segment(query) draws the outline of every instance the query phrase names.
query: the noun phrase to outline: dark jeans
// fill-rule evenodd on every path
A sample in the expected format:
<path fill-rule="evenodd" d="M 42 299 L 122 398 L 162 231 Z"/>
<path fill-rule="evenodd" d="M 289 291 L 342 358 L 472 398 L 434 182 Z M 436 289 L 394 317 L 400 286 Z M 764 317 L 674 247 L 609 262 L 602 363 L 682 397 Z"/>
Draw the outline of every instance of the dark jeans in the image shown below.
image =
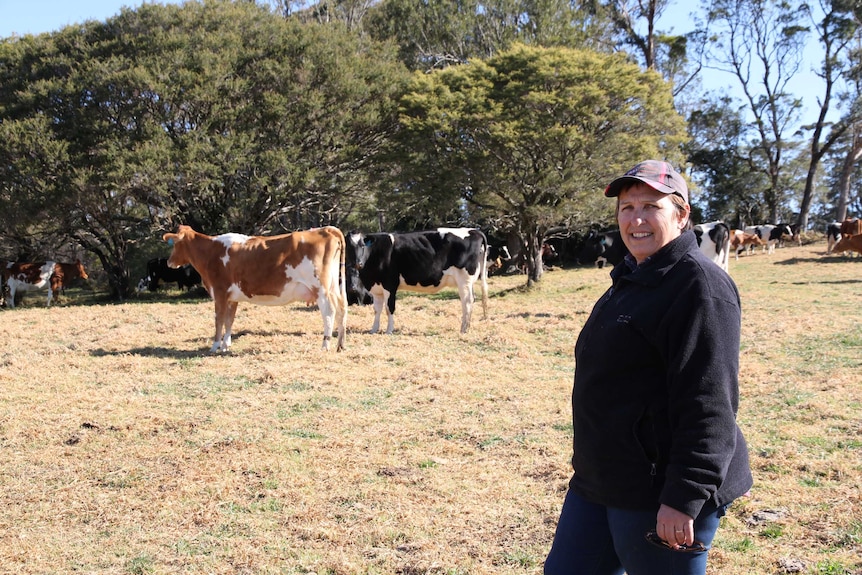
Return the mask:
<path fill-rule="evenodd" d="M 645 539 L 645 533 L 656 528 L 656 511 L 632 510 L 607 507 L 589 502 L 570 490 L 566 496 L 552 546 L 544 566 L 545 575 L 674 575 L 705 575 L 708 551 L 685 552 L 656 547 Z M 695 539 L 709 548 L 727 506 L 705 508 L 694 521 Z"/>

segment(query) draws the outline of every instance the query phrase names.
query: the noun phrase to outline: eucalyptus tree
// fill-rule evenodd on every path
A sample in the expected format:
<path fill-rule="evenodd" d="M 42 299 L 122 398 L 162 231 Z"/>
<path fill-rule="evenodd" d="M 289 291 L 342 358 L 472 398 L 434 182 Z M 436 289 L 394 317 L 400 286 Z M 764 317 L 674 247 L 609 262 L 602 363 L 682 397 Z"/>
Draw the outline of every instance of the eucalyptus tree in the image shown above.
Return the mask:
<path fill-rule="evenodd" d="M 801 229 L 807 229 L 810 208 L 815 189 L 817 172 L 821 161 L 831 147 L 848 135 L 853 139 L 862 117 L 862 110 L 852 103 L 859 97 L 859 52 L 853 50 L 860 42 L 860 11 L 859 2 L 852 0 L 819 0 L 823 18 L 813 24 L 824 53 L 822 65 L 817 75 L 823 79 L 824 90 L 822 97 L 818 99 L 819 108 L 817 120 L 808 127 L 811 131 L 809 146 L 810 151 L 807 174 L 797 222 Z M 834 92 L 840 85 L 843 77 L 850 92 L 843 97 L 851 104 L 845 114 L 828 130 L 827 116 L 833 105 Z M 851 152 L 845 157 L 845 161 L 854 156 L 852 143 Z M 839 201 L 838 216 L 843 218 L 842 207 Z"/>
<path fill-rule="evenodd" d="M 403 151 L 398 170 L 400 181 L 393 193 L 404 203 L 423 200 L 445 206 L 459 205 L 465 219 L 473 221 L 496 217 L 509 218 L 525 249 L 529 285 L 542 276 L 541 244 L 548 230 L 562 223 L 578 226 L 612 218 L 612 205 L 601 193 L 604 183 L 646 156 L 680 160 L 686 125 L 674 109 L 670 88 L 656 72 L 642 70 L 621 54 L 607 55 L 590 51 L 561 48 L 540 48 L 517 45 L 490 58 L 427 73 L 416 73 L 407 94 L 401 100 L 401 131 L 393 144 Z"/>
<path fill-rule="evenodd" d="M 658 71 L 668 81 L 672 83 L 674 96 L 683 104 L 688 100 L 686 91 L 691 88 L 702 68 L 704 48 L 706 37 L 704 29 L 698 28 L 682 34 L 660 28 L 660 22 L 671 3 L 671 0 L 605 0 L 601 5 L 603 12 L 606 13 L 613 25 L 619 46 L 628 52 L 646 68 Z"/>
<path fill-rule="evenodd" d="M 715 100 L 706 99 L 688 116 L 688 129 L 691 137 L 685 148 L 688 161 L 691 167 L 690 173 L 697 190 L 692 190 L 692 205 L 698 209 L 702 220 L 722 220 L 730 223 L 737 228 L 764 220 L 767 216 L 762 209 L 762 203 L 750 191 L 763 189 L 767 184 L 764 174 L 750 170 L 744 154 L 745 145 L 746 121 L 742 114 L 734 105 L 730 98 L 726 96 Z"/>
<path fill-rule="evenodd" d="M 767 186 L 760 191 L 771 221 L 777 221 L 781 205 L 786 200 L 791 183 L 785 173 L 789 161 L 798 153 L 800 141 L 792 136 L 800 117 L 802 101 L 789 92 L 788 85 L 801 66 L 804 45 L 809 30 L 803 23 L 807 15 L 808 6 L 777 0 L 711 0 L 707 19 L 711 35 L 710 66 L 733 73 L 742 91 L 746 110 L 753 118 L 745 149 L 750 170 L 762 173 L 767 179 Z"/>

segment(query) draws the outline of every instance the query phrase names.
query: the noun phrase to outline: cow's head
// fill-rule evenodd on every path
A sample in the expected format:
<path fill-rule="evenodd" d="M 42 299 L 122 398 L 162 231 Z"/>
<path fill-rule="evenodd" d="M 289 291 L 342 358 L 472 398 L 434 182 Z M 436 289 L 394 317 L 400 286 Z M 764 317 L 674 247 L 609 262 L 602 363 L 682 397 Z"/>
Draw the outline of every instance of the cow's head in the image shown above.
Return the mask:
<path fill-rule="evenodd" d="M 189 244 L 196 233 L 190 226 L 180 224 L 177 233 L 165 233 L 162 240 L 173 246 L 171 254 L 167 261 L 167 265 L 172 268 L 178 268 L 186 264 L 191 264 Z"/>
<path fill-rule="evenodd" d="M 81 279 L 88 279 L 88 274 L 87 274 L 83 265 L 79 258 L 75 262 L 76 271 Z"/>
<path fill-rule="evenodd" d="M 346 236 L 346 253 L 345 257 L 346 271 L 346 290 L 349 304 L 369 304 L 374 300 L 365 287 L 359 274 L 367 262 L 374 242 L 373 237 L 357 232 L 349 232 Z"/>

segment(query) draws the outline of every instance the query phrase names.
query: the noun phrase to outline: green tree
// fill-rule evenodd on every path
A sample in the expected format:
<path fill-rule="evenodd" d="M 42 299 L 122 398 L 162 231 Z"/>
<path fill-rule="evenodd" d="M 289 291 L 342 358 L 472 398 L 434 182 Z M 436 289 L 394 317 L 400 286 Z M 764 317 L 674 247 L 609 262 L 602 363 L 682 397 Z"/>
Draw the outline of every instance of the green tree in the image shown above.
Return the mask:
<path fill-rule="evenodd" d="M 366 27 L 375 38 L 393 40 L 398 44 L 402 60 L 413 70 L 433 70 L 475 59 L 484 59 L 510 47 L 516 42 L 540 46 L 588 47 L 609 52 L 612 46 L 608 32 L 608 21 L 593 0 L 568 1 L 562 0 L 494 0 L 490 2 L 477 0 L 443 0 L 431 2 L 419 0 L 384 0 L 369 12 Z"/>
<path fill-rule="evenodd" d="M 10 136 L 0 143 L 0 198 L 10 200 L 4 219 L 22 216 L 14 228 L 16 235 L 56 235 L 71 238 L 98 257 L 108 275 L 113 297 L 122 298 L 130 292 L 128 256 L 130 247 L 182 222 L 206 232 L 271 233 L 329 223 L 338 224 L 367 203 L 371 160 L 395 126 L 395 97 L 409 77 L 391 48 L 348 31 L 342 24 L 306 24 L 296 19 L 286 19 L 252 3 L 210 0 L 174 5 L 145 4 L 137 10 L 126 9 L 108 21 L 68 27 L 56 33 L 0 42 L 0 132 Z"/>
<path fill-rule="evenodd" d="M 747 110 L 753 117 L 745 149 L 750 170 L 765 175 L 768 185 L 761 190 L 762 199 L 767 208 L 769 221 L 778 222 L 780 209 L 793 186 L 786 167 L 798 152 L 800 142 L 791 135 L 798 121 L 802 102 L 788 91 L 788 81 L 799 71 L 804 43 L 808 30 L 802 23 L 807 14 L 807 5 L 792 4 L 781 0 L 711 0 L 708 18 L 712 42 L 711 59 L 714 67 L 734 74 L 743 92 Z"/>
<path fill-rule="evenodd" d="M 848 134 L 853 139 L 853 133 L 862 118 L 862 111 L 851 105 L 847 113 L 827 131 L 827 118 L 833 99 L 833 92 L 842 77 L 848 77 L 852 92 L 858 93 L 858 86 L 853 85 L 852 79 L 859 76 L 858 53 L 854 54 L 852 48 L 859 42 L 860 22 L 853 10 L 860 11 L 859 3 L 853 0 L 821 0 L 820 6 L 824 14 L 822 21 L 813 23 L 824 52 L 823 65 L 818 75 L 824 80 L 824 90 L 822 98 L 818 99 L 819 107 L 817 120 L 810 126 L 811 134 L 809 143 L 810 153 L 806 178 L 797 223 L 801 229 L 807 229 L 810 208 L 815 189 L 816 178 L 820 162 L 832 147 Z M 853 158 L 853 144 L 850 145 L 851 152 L 845 159 Z M 851 92 L 850 98 L 855 98 Z"/>
<path fill-rule="evenodd" d="M 576 226 L 609 219 L 610 203 L 600 193 L 602 185 L 644 157 L 659 157 L 678 162 L 685 137 L 685 122 L 674 110 L 669 86 L 653 71 L 644 72 L 620 55 L 605 55 L 590 51 L 518 45 L 485 61 L 476 61 L 427 74 L 417 73 L 401 105 L 402 130 L 397 144 L 404 153 L 397 192 L 408 204 L 410 198 L 452 207 L 460 198 L 464 218 L 474 221 L 490 218 L 506 219 L 525 247 L 529 284 L 542 278 L 541 246 L 547 231 L 563 222 Z"/>

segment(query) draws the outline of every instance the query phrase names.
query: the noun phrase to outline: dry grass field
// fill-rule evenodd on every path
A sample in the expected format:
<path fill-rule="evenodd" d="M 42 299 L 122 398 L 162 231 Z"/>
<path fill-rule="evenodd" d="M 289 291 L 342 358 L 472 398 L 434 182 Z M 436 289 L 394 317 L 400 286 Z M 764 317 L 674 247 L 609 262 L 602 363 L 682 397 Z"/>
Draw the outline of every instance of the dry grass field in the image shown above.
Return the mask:
<path fill-rule="evenodd" d="M 321 352 L 321 320 L 316 308 L 239 306 L 232 352 L 210 356 L 213 304 L 172 292 L 111 305 L 85 291 L 71 292 L 60 305 L 46 310 L 43 294 L 30 294 L 19 308 L 0 310 L 0 574 L 387 574 L 504 575 L 541 573 L 570 473 L 572 354 L 575 339 L 594 302 L 607 285 L 607 269 L 582 268 L 547 272 L 539 287 L 525 292 L 522 277 L 491 277 L 489 319 L 482 321 L 480 307 L 469 334 L 458 334 L 460 310 L 455 291 L 433 296 L 400 294 L 394 336 L 370 335 L 371 307 L 350 307 L 346 352 Z M 743 301 L 740 423 L 750 443 L 756 484 L 751 497 L 735 504 L 724 521 L 711 555 L 710 574 L 862 574 L 862 259 L 825 256 L 825 241 L 730 261 Z"/>

